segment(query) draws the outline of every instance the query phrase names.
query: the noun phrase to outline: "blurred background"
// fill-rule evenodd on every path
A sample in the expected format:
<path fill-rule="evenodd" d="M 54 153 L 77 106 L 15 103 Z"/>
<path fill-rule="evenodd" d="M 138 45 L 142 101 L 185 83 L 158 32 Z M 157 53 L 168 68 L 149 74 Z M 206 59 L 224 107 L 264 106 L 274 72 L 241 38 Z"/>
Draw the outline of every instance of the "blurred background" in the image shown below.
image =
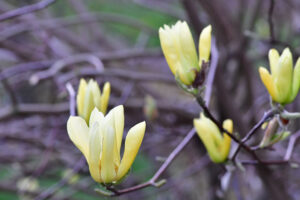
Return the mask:
<path fill-rule="evenodd" d="M 210 107 L 214 114 L 221 120 L 228 118 L 234 119 L 235 130 L 242 138 L 270 106 L 267 92 L 259 78 L 257 68 L 262 65 L 268 67 L 267 53 L 270 48 L 277 48 L 280 52 L 286 47 L 290 47 L 295 59 L 300 55 L 300 2 L 296 0 L 178 0 L 57 0 L 50 3 L 46 8 L 7 20 L 0 20 L 0 200 L 23 199 L 88 199 L 108 199 L 94 192 L 94 188 L 99 187 L 89 175 L 88 167 L 80 152 L 71 142 L 66 131 L 66 122 L 69 116 L 69 97 L 65 86 L 69 81 L 77 91 L 80 78 L 94 78 L 102 86 L 104 82 L 109 81 L 112 87 L 109 109 L 120 104 L 125 104 L 125 132 L 136 123 L 146 120 L 147 128 L 143 144 L 131 170 L 131 175 L 117 188 L 126 188 L 149 180 L 172 150 L 176 147 L 192 127 L 192 119 L 198 116 L 201 110 L 193 98 L 178 88 L 162 54 L 158 37 L 158 28 L 165 24 L 172 25 L 178 20 L 185 20 L 190 24 L 197 45 L 199 34 L 203 27 L 211 23 L 219 54 L 218 67 Z M 195 136 L 162 176 L 168 182 L 160 188 L 146 188 L 114 199 L 212 199 L 250 200 L 271 199 L 279 200 L 300 199 L 300 173 L 297 165 L 259 166 L 245 166 L 244 170 L 237 170 L 228 178 L 224 165 L 211 164 L 201 141 Z M 48 0 L 0 0 L 0 17 L 8 11 Z M 259 152 L 260 156 L 267 159 L 281 159 L 285 152 L 287 141 L 282 141 L 271 149 Z M 286 108 L 291 111 L 300 111 L 299 97 Z M 295 132 L 300 128 L 299 121 L 294 121 L 289 123 L 290 131 Z M 261 130 L 250 143 L 257 146 L 263 135 Z M 300 160 L 297 146 L 293 155 L 294 160 Z M 240 156 L 247 159 L 247 153 Z"/>

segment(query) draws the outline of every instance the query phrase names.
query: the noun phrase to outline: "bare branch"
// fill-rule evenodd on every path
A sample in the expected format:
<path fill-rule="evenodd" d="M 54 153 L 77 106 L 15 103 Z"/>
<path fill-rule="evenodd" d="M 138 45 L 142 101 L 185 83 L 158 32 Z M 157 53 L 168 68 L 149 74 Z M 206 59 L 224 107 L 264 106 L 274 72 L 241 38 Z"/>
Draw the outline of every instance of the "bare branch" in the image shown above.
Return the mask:
<path fill-rule="evenodd" d="M 39 10 L 43 9 L 54 3 L 57 0 L 43 0 L 39 2 L 38 3 L 26 6 L 13 10 L 7 12 L 0 15 L 0 21 L 2 21 L 10 19 L 23 15 L 30 13 L 35 12 Z"/>

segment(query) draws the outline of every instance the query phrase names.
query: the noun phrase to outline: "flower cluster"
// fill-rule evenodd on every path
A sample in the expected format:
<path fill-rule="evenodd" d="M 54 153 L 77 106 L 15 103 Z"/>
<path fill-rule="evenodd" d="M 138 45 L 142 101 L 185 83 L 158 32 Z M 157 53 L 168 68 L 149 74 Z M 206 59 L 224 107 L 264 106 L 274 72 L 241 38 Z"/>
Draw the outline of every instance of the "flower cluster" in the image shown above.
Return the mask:
<path fill-rule="evenodd" d="M 110 83 L 105 83 L 102 94 L 98 85 L 93 79 L 88 82 L 81 78 L 78 91 L 77 100 L 78 116 L 70 116 L 67 125 L 67 130 L 70 138 L 85 157 L 89 166 L 90 173 L 92 177 L 96 182 L 106 184 L 115 184 L 121 181 L 128 172 L 137 154 L 143 139 L 146 127 L 146 122 L 139 123 L 130 129 L 126 137 L 124 152 L 121 160 L 120 154 L 124 128 L 124 109 L 122 105 L 115 107 L 105 116 L 109 100 L 110 92 Z M 165 25 L 159 29 L 159 36 L 162 49 L 167 62 L 177 81 L 181 84 L 188 88 L 197 89 L 194 83 L 197 76 L 204 64 L 209 62 L 211 47 L 211 25 L 205 27 L 202 31 L 199 38 L 199 56 L 197 53 L 191 32 L 186 22 L 179 21 L 172 27 Z M 299 91 L 300 85 L 300 57 L 297 61 L 293 70 L 293 59 L 290 51 L 287 47 L 280 56 L 276 49 L 269 50 L 269 60 L 271 73 L 266 69 L 262 67 L 259 68 L 259 74 L 273 101 L 283 105 L 290 103 L 295 99 Z M 223 122 L 222 130 L 210 119 L 201 113 L 200 118 L 194 119 L 194 126 L 212 161 L 216 163 L 222 163 L 227 161 L 231 146 L 231 139 L 233 131 L 233 124 L 232 120 L 228 119 Z M 261 145 L 263 147 L 283 139 L 288 135 L 285 129 L 282 133 L 278 134 L 276 138 L 270 134 L 265 136 Z M 274 121 L 268 125 L 276 131 L 273 126 L 278 121 Z M 198 94 L 192 93 L 198 98 Z M 225 129 L 227 133 L 222 133 Z"/>
<path fill-rule="evenodd" d="M 67 123 L 67 130 L 71 140 L 82 153 L 85 157 L 89 166 L 90 173 L 92 177 L 96 182 L 105 184 L 112 183 L 116 183 L 121 180 L 122 180 L 129 170 L 137 154 L 143 139 L 146 127 L 146 123 L 142 122 L 136 125 L 129 130 L 126 138 L 124 151 L 122 160 L 120 154 L 124 128 L 124 109 L 122 105 L 115 107 L 105 116 L 104 115 L 108 103 L 109 93 L 109 84 L 108 82 L 104 88 L 103 96 L 100 95 L 99 88 L 97 84 L 94 80 L 90 80 L 88 84 L 83 80 L 81 80 L 77 99 L 79 116 L 70 116 Z M 93 112 L 89 112 L 91 107 Z"/>

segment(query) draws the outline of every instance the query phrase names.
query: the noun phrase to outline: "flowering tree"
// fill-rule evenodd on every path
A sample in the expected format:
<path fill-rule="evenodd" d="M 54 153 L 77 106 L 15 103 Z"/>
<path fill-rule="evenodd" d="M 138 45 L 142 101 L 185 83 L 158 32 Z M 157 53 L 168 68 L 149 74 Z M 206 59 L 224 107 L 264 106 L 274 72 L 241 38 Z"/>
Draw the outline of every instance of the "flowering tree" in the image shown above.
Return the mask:
<path fill-rule="evenodd" d="M 0 59 L 4 65 L 0 74 L 2 99 L 0 113 L 0 198 L 43 199 L 79 199 L 91 197 L 97 199 L 102 196 L 136 199 L 152 198 L 197 199 L 257 199 L 298 199 L 298 156 L 296 142 L 300 135 L 299 129 L 300 107 L 299 101 L 300 77 L 300 65 L 297 20 L 299 4 L 296 0 L 283 2 L 267 1 L 228 1 L 229 7 L 222 1 L 186 0 L 162 2 L 153 0 L 150 5 L 147 1 L 126 2 L 112 1 L 99 2 L 76 0 L 63 1 L 53 0 L 42 0 L 28 5 L 6 1 L 0 3 Z M 205 171 L 204 175 L 199 176 L 200 171 Z M 55 181 L 49 185 L 49 178 Z"/>

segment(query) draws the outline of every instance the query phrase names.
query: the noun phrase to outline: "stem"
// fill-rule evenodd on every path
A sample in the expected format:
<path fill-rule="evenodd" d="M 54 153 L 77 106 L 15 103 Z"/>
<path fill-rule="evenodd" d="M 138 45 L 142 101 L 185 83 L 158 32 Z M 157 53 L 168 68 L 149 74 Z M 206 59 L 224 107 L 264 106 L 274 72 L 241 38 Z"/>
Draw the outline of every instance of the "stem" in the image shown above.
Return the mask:
<path fill-rule="evenodd" d="M 279 115 L 283 118 L 288 119 L 295 119 L 300 118 L 300 113 L 298 112 L 290 113 L 292 112 L 285 111 L 283 112 Z"/>
<path fill-rule="evenodd" d="M 253 127 L 242 140 L 238 147 L 234 153 L 232 157 L 232 160 L 235 160 L 236 157 L 241 148 L 241 146 L 245 144 L 253 135 L 262 125 L 264 123 L 274 116 L 274 115 L 279 113 L 278 109 L 272 109 L 265 113 L 264 114 L 264 115 L 260 121 L 255 125 Z"/>
<path fill-rule="evenodd" d="M 135 191 L 150 186 L 158 187 L 162 185 L 162 184 L 166 182 L 163 180 L 157 182 L 158 178 L 165 172 L 168 167 L 179 154 L 183 149 L 189 142 L 192 139 L 196 132 L 194 128 L 192 129 L 191 129 L 185 137 L 180 143 L 171 153 L 166 160 L 158 170 L 149 181 L 145 182 L 129 188 L 119 190 L 113 189 L 109 187 L 107 189 L 111 191 L 112 192 L 111 196 L 118 196 L 127 193 Z"/>
<path fill-rule="evenodd" d="M 211 119 L 217 126 L 221 132 L 223 132 L 233 139 L 233 140 L 239 144 L 239 146 L 238 148 L 242 147 L 247 151 L 258 161 L 260 161 L 260 160 L 254 151 L 252 150 L 242 142 L 238 139 L 232 134 L 231 134 L 225 129 L 223 127 L 210 112 L 206 105 L 205 104 L 204 99 L 203 101 L 202 97 L 197 96 L 196 98 L 198 103 L 202 107 L 203 111 L 207 117 Z"/>

